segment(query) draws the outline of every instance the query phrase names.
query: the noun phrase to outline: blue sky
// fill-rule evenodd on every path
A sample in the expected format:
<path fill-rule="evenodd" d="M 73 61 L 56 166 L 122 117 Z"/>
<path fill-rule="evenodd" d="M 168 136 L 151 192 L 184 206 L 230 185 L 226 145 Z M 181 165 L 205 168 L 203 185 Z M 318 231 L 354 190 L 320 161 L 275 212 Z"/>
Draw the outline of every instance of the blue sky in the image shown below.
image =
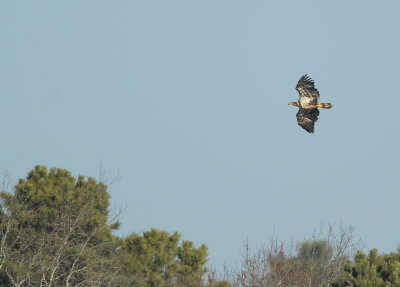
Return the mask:
<path fill-rule="evenodd" d="M 119 175 L 122 179 L 110 188 L 113 208 L 124 208 L 120 235 L 144 231 L 153 227 L 182 233 L 183 238 L 209 247 L 210 263 L 214 265 L 238 263 L 245 240 L 256 243 L 267 242 L 273 233 L 281 240 L 301 240 L 322 223 L 352 225 L 367 249 L 376 247 L 385 252 L 394 251 L 400 241 L 398 222 L 400 196 L 399 189 L 400 131 L 398 113 L 400 102 L 398 93 L 400 58 L 400 1 L 393 1 L 206 1 L 97 1 L 3 1 L 0 5 L 0 120 L 2 135 L 0 146 L 0 170 L 7 170 L 16 181 L 37 164 L 66 168 L 74 173 L 97 177 L 100 165 L 111 176 Z M 322 111 L 312 136 L 296 125 L 296 108 L 286 105 L 299 97 L 294 88 L 298 79 L 306 72 L 314 79 L 322 100 L 333 103 L 334 109 Z"/>

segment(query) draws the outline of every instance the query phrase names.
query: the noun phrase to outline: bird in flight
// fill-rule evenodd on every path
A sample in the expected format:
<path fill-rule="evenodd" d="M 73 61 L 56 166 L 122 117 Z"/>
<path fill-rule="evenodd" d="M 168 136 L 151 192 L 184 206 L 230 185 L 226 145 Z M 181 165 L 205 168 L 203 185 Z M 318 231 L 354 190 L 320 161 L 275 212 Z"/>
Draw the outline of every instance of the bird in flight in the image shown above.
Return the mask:
<path fill-rule="evenodd" d="M 296 90 L 298 91 L 299 95 L 298 101 L 288 103 L 293 106 L 300 107 L 296 115 L 298 125 L 310 133 L 314 133 L 314 123 L 318 120 L 319 112 L 318 108 L 323 108 L 328 109 L 332 108 L 332 103 L 317 103 L 320 97 L 319 92 L 314 86 L 314 81 L 306 74 L 301 77 L 296 86 Z"/>

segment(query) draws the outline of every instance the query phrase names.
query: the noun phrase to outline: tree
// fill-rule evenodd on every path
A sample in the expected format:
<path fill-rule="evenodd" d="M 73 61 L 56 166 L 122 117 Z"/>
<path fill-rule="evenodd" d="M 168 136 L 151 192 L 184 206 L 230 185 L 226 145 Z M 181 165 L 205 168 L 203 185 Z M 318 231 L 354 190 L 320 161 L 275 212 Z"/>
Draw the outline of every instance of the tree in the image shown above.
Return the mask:
<path fill-rule="evenodd" d="M 327 286 L 333 274 L 340 272 L 340 268 L 339 264 L 344 262 L 344 258 L 340 256 L 333 257 L 333 248 L 327 240 L 308 240 L 303 242 L 299 246 L 298 253 L 296 258 L 296 273 L 298 273 L 302 279 L 304 286 Z"/>
<path fill-rule="evenodd" d="M 12 217 L 18 221 L 21 225 L 43 230 L 51 231 L 52 225 L 60 220 L 65 213 L 78 214 L 84 209 L 87 216 L 80 218 L 81 224 L 85 226 L 87 230 L 100 225 L 106 225 L 108 218 L 109 197 L 106 184 L 97 181 L 93 178 L 81 176 L 74 178 L 69 171 L 63 169 L 53 168 L 49 169 L 44 166 L 36 166 L 33 170 L 28 173 L 26 179 L 20 179 L 14 190 L 13 194 L 3 192 L 0 196 L 3 201 L 3 206 Z M 109 233 L 103 235 L 108 237 L 111 233 L 111 229 L 118 227 L 118 225 L 110 226 Z"/>
<path fill-rule="evenodd" d="M 111 286 L 118 280 L 116 275 L 119 267 L 115 263 L 115 256 L 118 245 L 118 238 L 112 235 L 112 229 L 117 227 L 118 223 L 108 224 L 108 216 L 109 196 L 107 192 L 107 186 L 103 183 L 98 182 L 94 179 L 81 176 L 75 178 L 66 170 L 54 168 L 49 170 L 43 166 L 36 166 L 25 179 L 21 179 L 15 187 L 13 193 L 1 192 L 0 197 L 2 201 L 0 217 L 0 279 L 3 286 L 76 286 L 80 284 L 86 286 Z"/>
<path fill-rule="evenodd" d="M 400 253 L 397 252 L 383 255 L 379 255 L 377 249 L 371 249 L 367 257 L 362 251 L 358 251 L 354 257 L 354 261 L 347 261 L 344 267 L 344 278 L 337 279 L 333 282 L 332 287 L 391 287 L 400 286 Z"/>
<path fill-rule="evenodd" d="M 305 241 L 301 243 L 298 253 L 298 259 L 305 263 L 311 263 L 323 266 L 327 264 L 332 255 L 333 249 L 329 244 L 327 240 L 308 240 L 310 241 Z"/>
<path fill-rule="evenodd" d="M 274 239 L 267 245 L 265 245 L 252 252 L 249 245 L 246 246 L 241 268 L 236 273 L 234 280 L 234 287 L 276 287 L 280 286 L 289 287 L 328 287 L 332 279 L 341 278 L 342 274 L 342 267 L 348 257 L 355 249 L 358 244 L 354 239 L 352 228 L 346 228 L 340 227 L 338 234 L 335 234 L 333 229 L 330 225 L 325 238 L 320 239 L 321 234 L 315 235 L 309 240 L 304 241 L 297 245 L 295 244 L 286 245 Z"/>
<path fill-rule="evenodd" d="M 117 221 L 109 219 L 109 196 L 106 183 L 82 176 L 74 177 L 67 170 L 42 166 L 35 166 L 24 179 L 20 179 L 11 192 L 0 191 L 0 286 L 22 286 L 67 286 L 111 286 L 204 287 L 230 287 L 228 282 L 209 277 L 208 282 L 203 282 L 206 271 L 207 249 L 205 245 L 196 248 L 191 241 L 182 240 L 178 232 L 172 234 L 155 229 L 139 234 L 134 233 L 124 238 L 119 238 L 111 232 L 120 225 Z"/>
<path fill-rule="evenodd" d="M 122 262 L 125 267 L 125 273 L 134 277 L 134 284 L 131 286 L 152 287 L 175 287 L 184 286 L 191 287 L 202 286 L 202 278 L 206 271 L 204 266 L 207 258 L 207 249 L 205 244 L 196 249 L 191 241 L 180 241 L 180 235 L 176 232 L 172 234 L 152 228 L 151 230 L 143 233 L 142 235 L 134 233 L 124 239 L 122 246 L 122 250 L 126 255 Z"/>

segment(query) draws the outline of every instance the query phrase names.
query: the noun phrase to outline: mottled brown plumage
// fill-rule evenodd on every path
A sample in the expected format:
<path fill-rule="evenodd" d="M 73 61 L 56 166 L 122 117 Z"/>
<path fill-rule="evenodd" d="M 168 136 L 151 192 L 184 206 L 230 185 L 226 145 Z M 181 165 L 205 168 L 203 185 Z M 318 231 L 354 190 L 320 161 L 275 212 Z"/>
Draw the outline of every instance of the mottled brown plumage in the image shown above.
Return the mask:
<path fill-rule="evenodd" d="M 314 86 L 314 81 L 306 74 L 301 77 L 296 86 L 296 89 L 299 93 L 299 98 L 297 102 L 291 102 L 288 104 L 299 107 L 299 110 L 296 115 L 297 121 L 299 125 L 309 133 L 314 133 L 314 128 L 315 122 L 318 120 L 319 112 L 318 108 L 322 108 L 329 109 L 332 107 L 332 103 L 318 103 L 320 96 L 319 92 Z"/>

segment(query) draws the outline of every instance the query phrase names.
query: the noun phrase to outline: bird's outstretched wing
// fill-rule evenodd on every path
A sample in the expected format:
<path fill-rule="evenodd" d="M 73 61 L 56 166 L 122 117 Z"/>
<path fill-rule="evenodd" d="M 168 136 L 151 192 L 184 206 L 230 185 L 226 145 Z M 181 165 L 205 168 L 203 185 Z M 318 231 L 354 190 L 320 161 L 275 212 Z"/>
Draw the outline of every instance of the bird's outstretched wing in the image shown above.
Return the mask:
<path fill-rule="evenodd" d="M 319 97 L 320 97 L 319 92 L 314 86 L 314 81 L 306 74 L 301 77 L 296 86 L 296 89 L 299 93 L 299 101 L 301 102 L 305 101 L 309 103 L 311 102 L 315 102 L 315 105 L 318 101 Z"/>
<path fill-rule="evenodd" d="M 311 133 L 315 132 L 314 131 L 314 125 L 315 123 L 318 119 L 319 114 L 319 110 L 317 108 L 311 109 L 307 109 L 299 108 L 299 110 L 296 115 L 298 124 L 300 126 L 308 132 Z"/>

